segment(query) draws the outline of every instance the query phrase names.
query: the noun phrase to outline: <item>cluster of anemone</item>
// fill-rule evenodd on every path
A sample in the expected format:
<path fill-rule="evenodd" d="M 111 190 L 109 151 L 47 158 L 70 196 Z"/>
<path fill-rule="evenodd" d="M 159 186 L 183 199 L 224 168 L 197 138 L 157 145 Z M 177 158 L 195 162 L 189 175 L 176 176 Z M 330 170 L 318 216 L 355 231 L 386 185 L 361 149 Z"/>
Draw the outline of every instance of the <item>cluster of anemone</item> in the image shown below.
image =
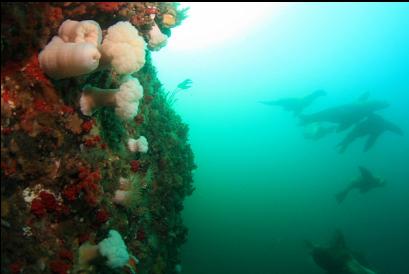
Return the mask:
<path fill-rule="evenodd" d="M 61 79 L 83 75 L 91 73 L 98 68 L 101 54 L 98 48 L 101 42 L 102 36 L 102 30 L 97 22 L 90 20 L 80 21 L 67 20 L 59 27 L 58 36 L 54 36 L 47 46 L 39 53 L 39 61 L 41 69 L 50 77 L 54 79 Z"/>
<path fill-rule="evenodd" d="M 71 20 L 66 20 L 61 25 L 58 32 L 40 53 L 39 58 L 40 68 L 50 77 L 57 80 L 89 74 L 96 70 L 111 68 L 117 73 L 121 75 L 126 74 L 131 74 L 138 71 L 145 63 L 145 52 L 146 42 L 135 27 L 129 22 L 125 21 L 121 21 L 109 27 L 103 40 L 101 28 L 97 22 L 92 20 L 77 21 Z M 162 33 L 155 23 L 148 35 L 148 45 L 151 50 L 158 50 L 166 44 L 167 36 Z"/>
<path fill-rule="evenodd" d="M 84 86 L 80 102 L 82 114 L 90 116 L 97 107 L 108 106 L 114 107 L 118 116 L 125 119 L 133 119 L 138 113 L 139 100 L 143 97 L 143 89 L 138 80 L 130 75 L 140 70 L 145 65 L 145 54 L 146 42 L 133 25 L 126 21 L 120 21 L 108 28 L 104 38 L 101 28 L 97 22 L 92 20 L 77 21 L 71 20 L 66 20 L 61 25 L 58 32 L 40 53 L 39 58 L 40 67 L 49 77 L 57 80 L 85 75 L 104 69 L 112 69 L 116 74 L 121 75 L 122 80 L 119 87 L 115 89 L 104 89 L 88 85 Z M 162 33 L 155 23 L 148 35 L 148 47 L 152 50 L 158 50 L 166 44 L 167 36 Z"/>

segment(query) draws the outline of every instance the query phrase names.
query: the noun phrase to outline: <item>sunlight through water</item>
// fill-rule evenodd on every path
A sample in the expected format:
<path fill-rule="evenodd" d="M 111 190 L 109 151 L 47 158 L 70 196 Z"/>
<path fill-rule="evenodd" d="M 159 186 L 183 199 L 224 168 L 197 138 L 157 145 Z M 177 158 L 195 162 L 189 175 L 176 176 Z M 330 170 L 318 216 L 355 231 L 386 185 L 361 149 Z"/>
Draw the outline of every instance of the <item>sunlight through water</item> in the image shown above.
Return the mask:
<path fill-rule="evenodd" d="M 220 45 L 224 42 L 235 38 L 245 34 L 253 28 L 275 14 L 287 4 L 283 3 L 234 3 L 234 4 L 226 2 L 217 3 L 183 2 L 180 7 L 190 7 L 187 18 L 183 25 L 172 30 L 172 39 L 169 39 L 168 49 L 177 51 L 192 50 L 196 50 L 210 47 Z"/>

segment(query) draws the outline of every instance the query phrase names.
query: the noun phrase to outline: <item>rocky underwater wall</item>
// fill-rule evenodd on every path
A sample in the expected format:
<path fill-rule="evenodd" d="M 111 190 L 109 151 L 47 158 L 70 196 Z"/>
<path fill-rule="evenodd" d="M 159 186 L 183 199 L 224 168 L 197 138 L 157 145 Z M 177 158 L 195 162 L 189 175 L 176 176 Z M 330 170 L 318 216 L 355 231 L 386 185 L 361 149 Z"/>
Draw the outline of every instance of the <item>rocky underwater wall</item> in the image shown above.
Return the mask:
<path fill-rule="evenodd" d="M 165 46 L 173 28 L 180 24 L 186 16 L 186 11 L 176 3 L 68 2 L 64 3 L 1 3 L 1 269 L 3 273 L 179 273 L 181 268 L 180 247 L 187 239 L 187 230 L 181 218 L 184 198 L 193 192 L 194 157 L 188 141 L 188 127 L 174 111 L 152 65 L 150 52 Z"/>

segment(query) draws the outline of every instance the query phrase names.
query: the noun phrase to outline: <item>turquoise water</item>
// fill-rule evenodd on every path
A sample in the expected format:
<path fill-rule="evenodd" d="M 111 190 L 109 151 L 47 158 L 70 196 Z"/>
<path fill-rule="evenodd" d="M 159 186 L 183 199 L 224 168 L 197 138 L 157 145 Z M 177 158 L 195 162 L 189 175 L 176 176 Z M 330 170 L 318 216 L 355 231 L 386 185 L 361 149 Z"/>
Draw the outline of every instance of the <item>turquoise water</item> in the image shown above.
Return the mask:
<path fill-rule="evenodd" d="M 290 4 L 267 20 L 239 36 L 216 46 L 183 52 L 164 49 L 154 59 L 163 82 L 170 89 L 187 77 L 193 80 L 193 87 L 185 93 L 179 93 L 175 107 L 190 127 L 190 138 L 198 167 L 195 176 L 196 191 L 185 203 L 184 217 L 189 230 L 189 240 L 183 248 L 183 273 L 203 274 L 234 273 L 263 274 L 299 274 L 324 273 L 313 261 L 304 240 L 326 244 L 336 229 L 342 230 L 349 246 L 364 253 L 371 266 L 379 273 L 392 274 L 409 274 L 408 254 L 409 242 L 409 16 L 408 3 L 378 4 Z M 377 113 L 401 126 L 405 133 L 404 137 L 386 132 L 369 152 L 363 152 L 364 140 L 355 141 L 344 154 L 339 154 L 335 147 L 346 133 L 334 134 L 317 141 L 306 140 L 296 117 L 278 107 L 262 105 L 257 101 L 303 96 L 317 89 L 324 89 L 329 94 L 317 100 L 305 113 L 311 113 L 330 107 L 354 101 L 364 92 L 369 91 L 372 98 L 387 100 L 392 106 Z M 353 191 L 342 204 L 337 204 L 334 195 L 348 184 L 350 179 L 358 176 L 358 165 L 363 165 L 388 181 L 387 187 L 375 189 L 363 195 Z"/>

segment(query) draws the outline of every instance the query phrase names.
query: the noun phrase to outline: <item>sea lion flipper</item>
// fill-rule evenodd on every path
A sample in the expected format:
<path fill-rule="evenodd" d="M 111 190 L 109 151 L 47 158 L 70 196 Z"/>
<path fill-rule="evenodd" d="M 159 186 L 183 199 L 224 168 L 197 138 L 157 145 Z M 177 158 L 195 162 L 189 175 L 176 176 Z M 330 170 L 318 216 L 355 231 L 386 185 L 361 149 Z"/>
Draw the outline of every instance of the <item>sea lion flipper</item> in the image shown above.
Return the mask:
<path fill-rule="evenodd" d="M 359 166 L 359 168 L 361 175 L 364 178 L 362 179 L 369 180 L 373 180 L 374 178 L 371 172 L 366 168 L 362 166 Z"/>
<path fill-rule="evenodd" d="M 268 101 L 259 101 L 259 103 L 267 105 L 277 105 L 277 100 L 272 100 Z"/>
<path fill-rule="evenodd" d="M 364 150 L 365 152 L 369 150 L 375 143 L 379 136 L 378 134 L 372 134 L 374 135 L 370 135 L 367 140 L 365 144 Z"/>
<path fill-rule="evenodd" d="M 359 97 L 357 101 L 359 102 L 363 102 L 367 101 L 370 96 L 370 92 L 368 91 L 365 92 Z"/>
<path fill-rule="evenodd" d="M 345 239 L 343 234 L 340 230 L 336 230 L 332 241 L 331 247 L 334 248 L 341 250 L 347 248 Z"/>
<path fill-rule="evenodd" d="M 349 127 L 353 124 L 349 122 L 345 122 L 340 124 L 339 125 L 336 130 L 337 133 L 341 132 L 349 128 Z"/>

